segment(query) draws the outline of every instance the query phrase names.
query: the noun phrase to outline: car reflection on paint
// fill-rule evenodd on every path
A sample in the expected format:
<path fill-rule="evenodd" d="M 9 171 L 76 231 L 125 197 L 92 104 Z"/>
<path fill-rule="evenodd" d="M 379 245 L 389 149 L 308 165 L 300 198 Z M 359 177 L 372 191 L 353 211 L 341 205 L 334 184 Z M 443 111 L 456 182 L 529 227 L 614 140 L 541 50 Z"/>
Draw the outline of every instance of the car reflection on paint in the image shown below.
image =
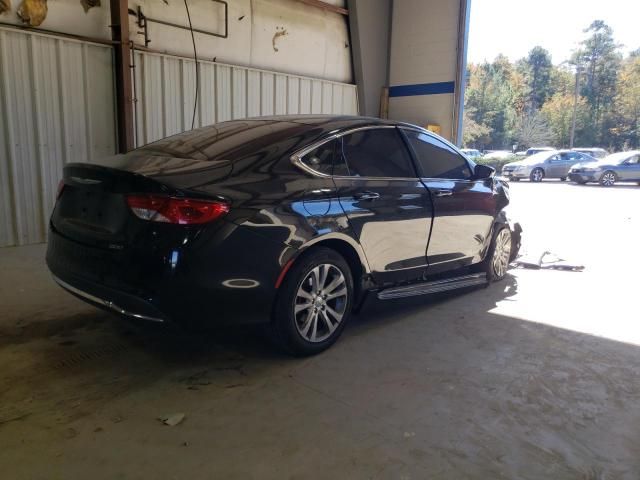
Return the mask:
<path fill-rule="evenodd" d="M 503 278 L 520 245 L 520 228 L 506 219 L 505 208 L 509 202 L 508 185 L 495 177 L 492 168 L 474 164 L 444 139 L 413 125 L 368 118 L 333 116 L 286 116 L 230 121 L 179 134 L 127 153 L 92 163 L 67 164 L 51 220 L 46 261 L 57 282 L 69 292 L 94 305 L 140 321 L 173 323 L 187 327 L 246 323 L 266 325 L 274 341 L 293 354 L 315 354 L 329 347 L 339 337 L 351 314 L 371 292 L 383 300 L 433 293 L 482 284 Z"/>

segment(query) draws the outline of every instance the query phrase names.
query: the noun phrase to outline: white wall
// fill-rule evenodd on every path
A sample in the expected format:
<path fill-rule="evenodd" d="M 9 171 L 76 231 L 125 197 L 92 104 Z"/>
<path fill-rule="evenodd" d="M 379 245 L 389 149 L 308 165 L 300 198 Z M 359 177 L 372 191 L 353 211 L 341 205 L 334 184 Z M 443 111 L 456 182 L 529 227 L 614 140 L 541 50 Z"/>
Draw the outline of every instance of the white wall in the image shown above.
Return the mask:
<path fill-rule="evenodd" d="M 459 12 L 460 0 L 394 0 L 393 8 L 392 31 L 390 63 L 390 86 L 419 85 L 447 82 L 455 82 L 457 74 L 457 57 Z M 452 93 L 391 97 L 389 104 L 389 116 L 394 119 L 406 121 L 424 126 L 428 124 L 438 124 L 442 127 L 441 135 L 451 140 L 453 136 L 454 96 Z"/>
<path fill-rule="evenodd" d="M 358 111 L 356 89 L 354 85 L 217 63 L 200 61 L 200 85 L 194 125 L 198 127 L 232 119 L 279 114 L 334 114 L 357 115 Z M 135 105 L 136 145 L 140 146 L 153 141 L 191 128 L 195 96 L 195 64 L 192 59 L 137 51 L 135 62 L 136 66 L 134 79 L 136 83 L 137 101 Z"/>
<path fill-rule="evenodd" d="M 57 186 L 64 165 L 70 162 L 86 162 L 115 153 L 116 141 L 113 84 L 112 51 L 110 47 L 14 30 L 0 27 L 0 246 L 44 242 L 49 217 L 55 200 Z"/>
<path fill-rule="evenodd" d="M 225 39 L 196 34 L 196 43 L 199 55 L 205 60 L 252 67 L 314 77 L 341 82 L 352 82 L 347 16 L 303 4 L 294 0 L 229 0 L 229 37 Z M 90 9 L 86 15 L 78 0 L 57 0 L 48 2 L 49 9 L 47 17 L 40 28 L 110 40 L 110 17 L 108 0 L 102 0 L 103 6 Z M 152 43 L 148 47 L 169 54 L 188 56 L 194 54 L 190 32 L 149 22 L 148 29 Z M 224 29 L 223 6 L 208 0 L 188 0 L 194 28 L 222 33 Z M 168 6 L 161 0 L 129 0 L 129 7 L 135 9 L 140 5 L 146 16 L 187 26 L 188 22 L 183 2 L 171 1 Z M 20 0 L 14 0 L 13 10 L 0 16 L 0 21 L 19 24 L 16 13 Z M 144 45 L 144 37 L 138 34 L 139 29 L 135 22 L 135 17 L 130 17 L 130 36 L 137 44 Z M 340 6 L 344 6 L 344 0 L 335 0 L 328 2 Z M 287 34 L 274 37 L 279 31 Z"/>

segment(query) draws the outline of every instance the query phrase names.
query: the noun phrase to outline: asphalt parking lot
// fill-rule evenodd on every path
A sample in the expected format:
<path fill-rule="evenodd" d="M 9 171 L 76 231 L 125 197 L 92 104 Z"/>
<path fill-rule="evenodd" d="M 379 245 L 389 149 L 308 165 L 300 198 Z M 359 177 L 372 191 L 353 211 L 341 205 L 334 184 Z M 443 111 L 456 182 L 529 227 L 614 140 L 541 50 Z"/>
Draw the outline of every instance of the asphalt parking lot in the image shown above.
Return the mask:
<path fill-rule="evenodd" d="M 609 189 L 548 181 L 541 184 L 513 183 L 511 215 L 524 225 L 524 252 L 535 256 L 546 250 L 586 267 L 583 273 L 514 269 L 505 281 L 468 292 L 390 303 L 370 302 L 330 351 L 309 359 L 286 358 L 273 351 L 255 331 L 230 331 L 197 338 L 140 331 L 79 302 L 55 286 L 43 268 L 43 246 L 0 250 L 0 472 L 6 479 L 101 478 L 278 479 L 327 478 L 435 479 L 498 478 L 541 479 L 637 479 L 640 471 L 640 326 L 637 308 L 639 258 L 635 248 L 640 236 L 640 186 L 621 184 Z M 166 426 L 157 418 L 178 413 L 186 415 L 177 426 Z"/>

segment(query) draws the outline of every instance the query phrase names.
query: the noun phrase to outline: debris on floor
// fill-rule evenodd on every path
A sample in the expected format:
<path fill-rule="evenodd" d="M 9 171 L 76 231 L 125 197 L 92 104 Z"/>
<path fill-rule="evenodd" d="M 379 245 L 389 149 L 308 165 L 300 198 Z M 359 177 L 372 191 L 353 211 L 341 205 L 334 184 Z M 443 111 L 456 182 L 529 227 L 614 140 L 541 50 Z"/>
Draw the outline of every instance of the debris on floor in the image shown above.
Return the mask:
<path fill-rule="evenodd" d="M 159 417 L 158 420 L 160 421 L 164 424 L 170 426 L 175 426 L 179 424 L 183 421 L 185 417 L 185 413 L 174 413 L 176 414 L 172 414 Z"/>
<path fill-rule="evenodd" d="M 530 269 L 551 269 L 569 271 L 580 272 L 584 270 L 585 266 L 578 263 L 568 261 L 549 251 L 544 251 L 541 255 L 537 256 L 529 255 L 524 255 L 516 259 L 513 263 L 518 267 Z"/>

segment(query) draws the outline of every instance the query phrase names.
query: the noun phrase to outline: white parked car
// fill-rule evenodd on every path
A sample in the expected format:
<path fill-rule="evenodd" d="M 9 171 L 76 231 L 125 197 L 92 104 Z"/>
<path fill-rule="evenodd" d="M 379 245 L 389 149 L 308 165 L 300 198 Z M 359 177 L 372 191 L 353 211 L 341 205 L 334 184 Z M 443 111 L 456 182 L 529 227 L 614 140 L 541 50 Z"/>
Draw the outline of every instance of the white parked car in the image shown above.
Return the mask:
<path fill-rule="evenodd" d="M 475 149 L 465 149 L 467 148 L 459 150 L 465 155 L 465 156 L 473 161 L 483 156 L 481 152 L 479 150 Z"/>
<path fill-rule="evenodd" d="M 511 151 L 490 151 L 483 156 L 483 159 L 488 160 L 500 160 L 508 158 L 514 155 Z"/>

